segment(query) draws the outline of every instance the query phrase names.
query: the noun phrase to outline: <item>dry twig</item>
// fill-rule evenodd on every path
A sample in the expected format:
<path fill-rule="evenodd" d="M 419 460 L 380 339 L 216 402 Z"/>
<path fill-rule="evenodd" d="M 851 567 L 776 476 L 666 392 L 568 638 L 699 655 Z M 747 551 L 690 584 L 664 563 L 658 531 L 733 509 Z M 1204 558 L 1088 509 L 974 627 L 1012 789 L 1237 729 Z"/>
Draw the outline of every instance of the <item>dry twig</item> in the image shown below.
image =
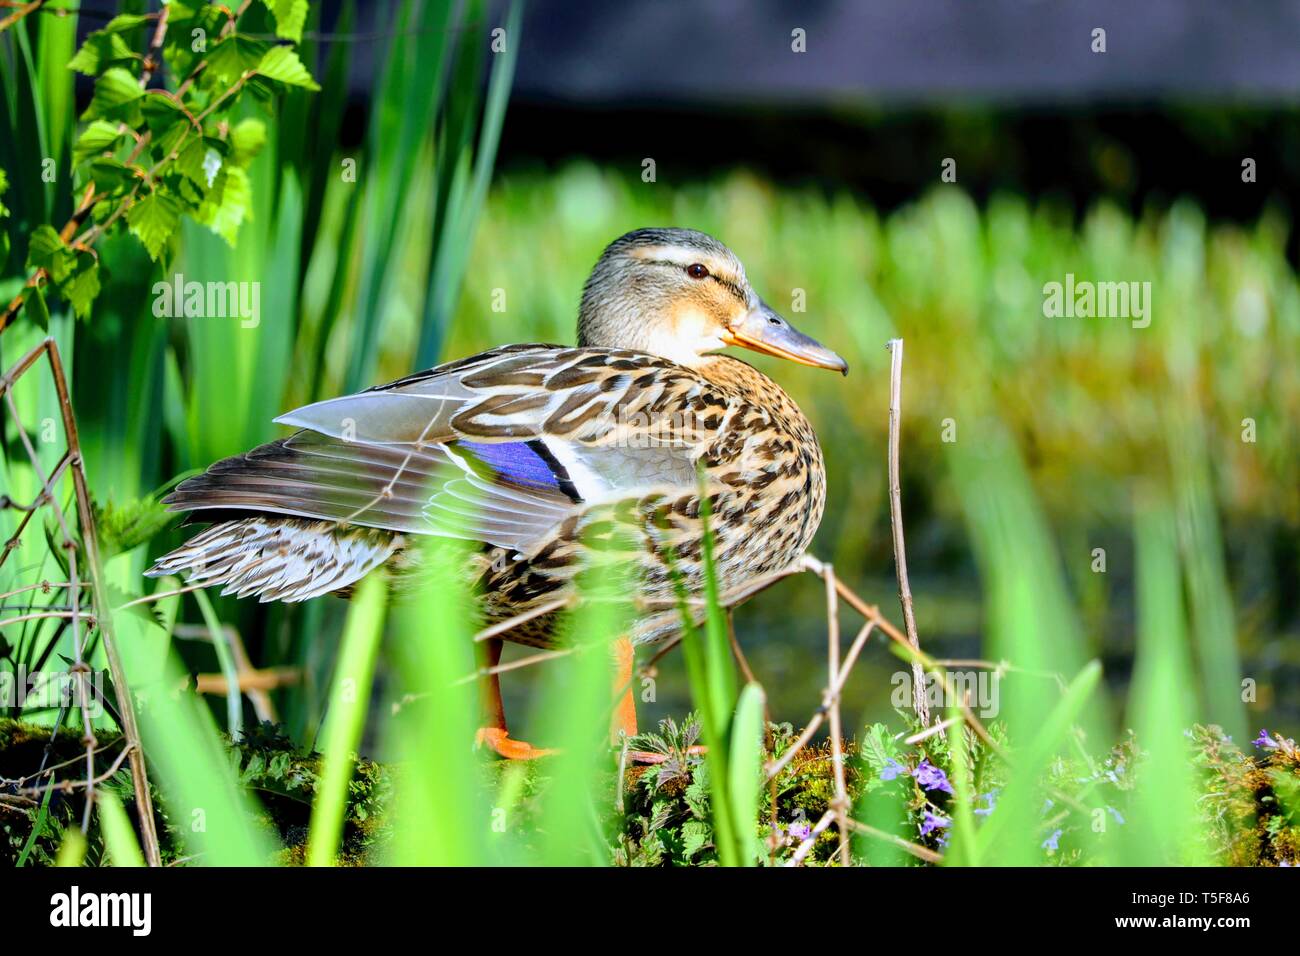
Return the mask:
<path fill-rule="evenodd" d="M 901 508 L 901 491 L 899 457 L 901 406 L 901 383 L 903 352 L 903 339 L 891 339 L 888 346 L 891 353 L 891 386 L 889 410 L 888 459 L 890 511 L 894 554 L 900 601 L 908 640 L 912 647 L 919 651 L 919 639 L 916 626 L 907 568 Z M 931 723 L 925 692 L 924 673 L 920 662 L 914 659 L 912 665 L 913 702 L 918 718 L 923 726 Z"/>

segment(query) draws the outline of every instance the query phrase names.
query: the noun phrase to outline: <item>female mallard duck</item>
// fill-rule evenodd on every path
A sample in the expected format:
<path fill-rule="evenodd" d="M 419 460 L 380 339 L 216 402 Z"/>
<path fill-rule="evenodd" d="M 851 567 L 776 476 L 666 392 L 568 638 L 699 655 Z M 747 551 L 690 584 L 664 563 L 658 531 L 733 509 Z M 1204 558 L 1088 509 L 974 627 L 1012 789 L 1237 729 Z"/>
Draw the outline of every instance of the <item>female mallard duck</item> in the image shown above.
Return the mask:
<path fill-rule="evenodd" d="M 573 592 L 575 575 L 596 553 L 621 552 L 635 564 L 642 591 L 650 599 L 673 596 L 670 564 L 695 593 L 703 590 L 701 491 L 707 488 L 719 583 L 724 590 L 797 561 L 809 544 L 822 516 L 825 494 L 823 457 L 811 425 L 786 393 L 758 369 L 716 351 L 733 344 L 808 365 L 847 372 L 846 362 L 777 315 L 753 290 L 735 253 L 705 233 L 682 229 L 641 229 L 609 244 L 583 288 L 576 346 L 507 345 L 359 393 L 305 406 L 275 420 L 300 429 L 290 436 L 216 463 L 200 476 L 184 481 L 166 500 L 174 511 L 207 511 L 215 524 L 154 564 L 150 576 L 188 572 L 189 582 L 224 586 L 224 593 L 292 602 L 347 588 L 381 564 L 410 572 L 413 535 L 467 538 L 480 544 L 470 566 L 487 622 L 506 622 Z M 540 752 L 507 736 L 495 675 L 485 681 L 486 724 L 479 737 L 504 757 L 529 757 Z M 484 667 L 496 666 L 503 639 L 545 648 L 558 636 L 553 613 L 528 619 L 480 646 Z M 630 643 L 658 642 L 676 630 L 676 612 L 664 611 L 636 621 Z M 616 727 L 636 733 L 630 690 L 617 708 Z M 631 673 L 631 644 L 623 641 L 615 687 L 624 688 Z"/>

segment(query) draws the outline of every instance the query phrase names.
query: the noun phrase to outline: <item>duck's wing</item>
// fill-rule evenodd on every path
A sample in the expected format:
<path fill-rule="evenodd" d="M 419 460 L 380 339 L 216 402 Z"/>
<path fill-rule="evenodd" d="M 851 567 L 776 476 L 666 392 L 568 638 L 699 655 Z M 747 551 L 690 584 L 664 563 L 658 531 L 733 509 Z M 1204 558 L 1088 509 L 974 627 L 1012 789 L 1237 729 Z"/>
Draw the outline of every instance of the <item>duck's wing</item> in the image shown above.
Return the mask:
<path fill-rule="evenodd" d="M 689 491 L 696 486 L 695 460 L 724 415 L 727 402 L 691 371 L 661 358 L 633 351 L 533 345 L 497 349 L 356 394 L 312 404 L 281 416 L 275 421 L 301 429 L 289 437 L 215 463 L 204 474 L 183 482 L 164 500 L 177 511 L 265 512 L 334 521 L 407 533 L 460 537 L 506 547 L 525 554 L 574 514 L 595 502 L 619 499 L 666 487 Z"/>

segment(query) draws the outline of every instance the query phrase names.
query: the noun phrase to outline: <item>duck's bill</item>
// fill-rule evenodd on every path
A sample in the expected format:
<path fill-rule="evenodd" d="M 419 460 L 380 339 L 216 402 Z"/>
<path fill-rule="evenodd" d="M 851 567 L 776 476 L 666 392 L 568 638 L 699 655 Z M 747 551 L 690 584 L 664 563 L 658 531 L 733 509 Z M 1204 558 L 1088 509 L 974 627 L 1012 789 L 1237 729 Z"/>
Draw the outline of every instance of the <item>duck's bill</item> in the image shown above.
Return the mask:
<path fill-rule="evenodd" d="M 805 365 L 837 371 L 847 375 L 848 367 L 844 359 L 812 338 L 799 331 L 768 306 L 763 305 L 750 311 L 740 323 L 728 330 L 729 338 L 728 343 Z"/>

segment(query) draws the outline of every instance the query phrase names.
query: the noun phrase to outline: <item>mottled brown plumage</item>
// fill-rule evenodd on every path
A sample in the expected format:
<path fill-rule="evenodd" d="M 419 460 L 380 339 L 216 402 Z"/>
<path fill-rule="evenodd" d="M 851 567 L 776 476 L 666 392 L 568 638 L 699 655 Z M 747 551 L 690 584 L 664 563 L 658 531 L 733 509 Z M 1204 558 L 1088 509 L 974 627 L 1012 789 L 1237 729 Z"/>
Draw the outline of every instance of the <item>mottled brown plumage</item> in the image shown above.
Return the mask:
<path fill-rule="evenodd" d="M 811 425 L 786 393 L 759 370 L 715 351 L 732 343 L 841 371 L 843 360 L 785 324 L 751 289 L 736 256 L 711 237 L 684 230 L 640 230 L 609 246 L 584 289 L 577 347 L 512 344 L 360 393 L 307 406 L 277 419 L 300 429 L 288 437 L 218 463 L 168 496 L 170 507 L 216 518 L 217 524 L 158 562 L 149 574 L 182 573 L 241 595 L 290 601 L 344 589 L 382 563 L 396 568 L 399 586 L 420 586 L 419 537 L 452 537 L 476 542 L 465 572 L 476 583 L 487 622 L 502 621 L 573 591 L 575 575 L 602 556 L 630 568 L 639 589 L 650 598 L 671 598 L 670 563 L 695 593 L 703 588 L 702 494 L 708 497 L 719 581 L 724 589 L 792 563 L 806 550 L 822 516 L 825 494 L 823 457 Z M 676 630 L 676 612 L 665 611 L 638 618 L 631 634 L 637 642 L 656 642 Z M 553 615 L 525 621 L 503 637 L 544 648 L 556 640 Z"/>

